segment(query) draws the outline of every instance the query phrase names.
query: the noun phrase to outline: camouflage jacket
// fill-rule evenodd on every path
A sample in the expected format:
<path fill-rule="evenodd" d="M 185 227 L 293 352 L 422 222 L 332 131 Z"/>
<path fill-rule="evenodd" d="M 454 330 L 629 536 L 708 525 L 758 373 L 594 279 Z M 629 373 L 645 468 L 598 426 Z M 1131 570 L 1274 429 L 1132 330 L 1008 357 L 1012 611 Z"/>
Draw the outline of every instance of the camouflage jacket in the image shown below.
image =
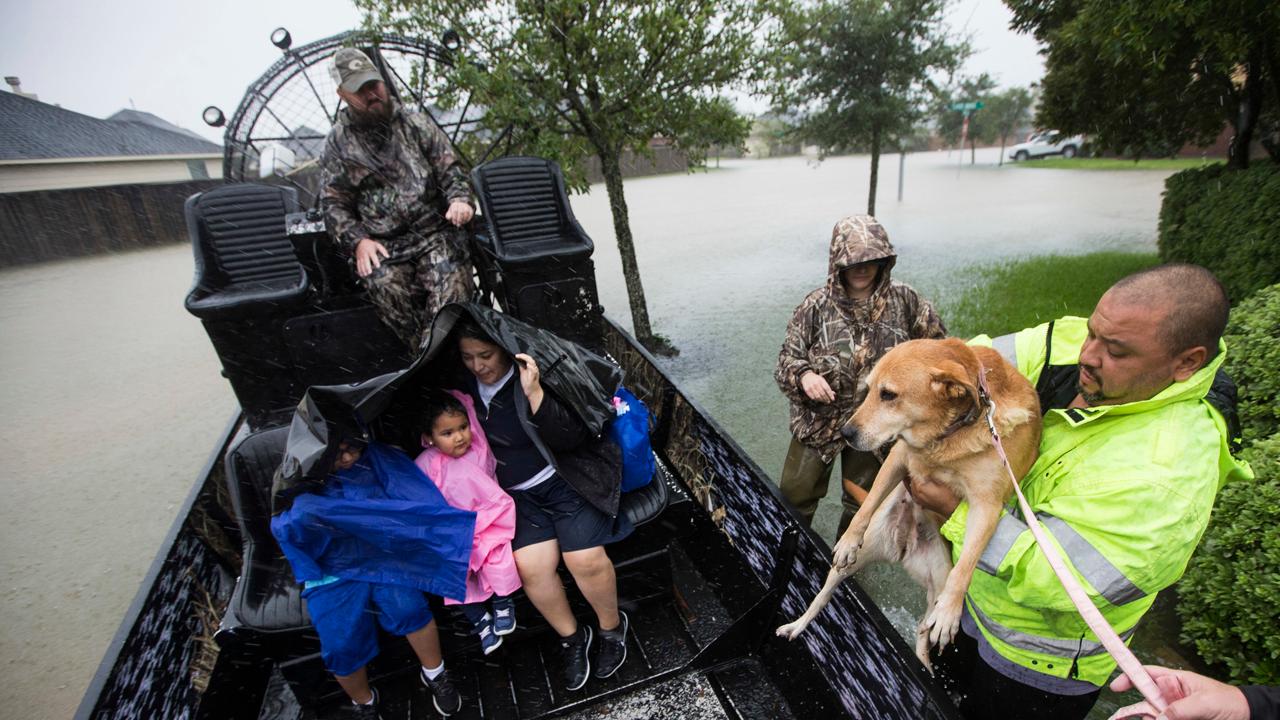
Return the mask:
<path fill-rule="evenodd" d="M 391 254 L 390 262 L 410 260 L 423 252 L 435 234 L 452 226 L 443 218 L 449 204 L 456 199 L 472 204 L 470 184 L 449 140 L 430 119 L 393 101 L 392 115 L 388 123 L 371 125 L 357 122 L 347 107 L 342 110 L 328 137 L 322 161 L 323 175 L 321 203 L 330 236 L 350 254 L 359 240 L 368 237 L 383 243 Z"/>
<path fill-rule="evenodd" d="M 905 284 L 891 281 L 890 274 L 897 257 L 884 229 L 873 217 L 862 215 L 843 218 L 833 229 L 827 284 L 809 294 L 797 308 L 789 324 L 774 375 L 779 388 L 791 400 L 790 429 L 796 439 L 821 453 L 824 462 L 830 462 L 846 446 L 839 430 L 862 401 L 865 393 L 865 378 L 877 360 L 896 344 L 910 339 L 946 337 L 945 326 L 929 302 Z M 874 260 L 884 261 L 869 298 L 860 301 L 849 298 L 841 281 L 841 271 L 851 265 Z M 826 379 L 837 398 L 830 404 L 812 401 L 805 395 L 800 379 L 811 370 Z"/>

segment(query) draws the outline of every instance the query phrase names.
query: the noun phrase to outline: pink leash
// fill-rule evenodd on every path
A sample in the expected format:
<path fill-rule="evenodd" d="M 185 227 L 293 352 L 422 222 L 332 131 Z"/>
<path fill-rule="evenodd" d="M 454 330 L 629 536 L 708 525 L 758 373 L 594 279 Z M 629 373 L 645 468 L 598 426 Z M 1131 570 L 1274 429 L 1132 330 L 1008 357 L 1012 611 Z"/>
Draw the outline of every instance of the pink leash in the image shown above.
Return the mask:
<path fill-rule="evenodd" d="M 986 419 L 995 447 L 1011 478 L 1020 507 L 1029 528 L 1038 545 L 1081 616 L 1122 670 L 1126 674 L 1148 702 L 1161 714 L 1168 707 L 1159 688 L 1138 660 L 1089 599 L 1084 589 L 1065 565 L 1058 549 L 1049 542 L 1020 488 L 1019 482 L 1009 463 L 994 421 L 995 405 L 986 384 L 985 367 L 980 366 L 979 385 L 988 402 Z"/>

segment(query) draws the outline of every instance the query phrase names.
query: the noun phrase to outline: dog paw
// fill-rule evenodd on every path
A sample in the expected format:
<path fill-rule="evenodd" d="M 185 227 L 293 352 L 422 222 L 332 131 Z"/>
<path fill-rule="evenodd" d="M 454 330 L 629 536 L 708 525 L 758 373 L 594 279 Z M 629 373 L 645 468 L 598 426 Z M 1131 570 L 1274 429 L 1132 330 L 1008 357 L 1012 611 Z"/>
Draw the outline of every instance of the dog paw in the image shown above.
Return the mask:
<path fill-rule="evenodd" d="M 789 640 L 793 640 L 801 634 L 806 626 L 802 623 L 797 621 L 778 627 L 776 631 L 776 635 Z"/>
<path fill-rule="evenodd" d="M 838 570 L 842 570 L 853 566 L 856 562 L 858 553 L 861 547 L 861 538 L 856 539 L 850 539 L 846 537 L 842 537 L 837 543 L 833 552 L 833 557 L 832 566 Z"/>
<path fill-rule="evenodd" d="M 950 601 L 946 598 L 940 597 L 925 621 L 925 625 L 929 628 L 929 644 L 941 650 L 953 641 L 959 631 L 962 606 L 961 601 Z"/>

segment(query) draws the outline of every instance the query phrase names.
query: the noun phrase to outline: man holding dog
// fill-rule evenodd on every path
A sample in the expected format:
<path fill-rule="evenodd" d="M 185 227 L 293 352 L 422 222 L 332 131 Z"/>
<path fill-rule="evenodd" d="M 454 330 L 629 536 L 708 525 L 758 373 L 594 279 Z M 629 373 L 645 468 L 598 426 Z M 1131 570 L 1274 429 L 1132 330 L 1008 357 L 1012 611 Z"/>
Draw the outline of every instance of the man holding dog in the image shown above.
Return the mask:
<path fill-rule="evenodd" d="M 389 92 L 376 67 L 362 51 L 344 47 L 335 53 L 331 70 L 339 98 L 346 103 L 328 137 L 322 160 L 323 180 L 321 203 L 330 235 L 353 259 L 355 270 L 383 322 L 412 350 L 418 350 L 438 310 L 448 303 L 469 301 L 473 295 L 472 266 L 464 228 L 473 216 L 470 185 L 447 137 L 430 119 L 401 105 Z"/>
<path fill-rule="evenodd" d="M 988 341 L 1036 385 L 1045 418 L 1039 458 L 1021 483 L 1029 503 L 1106 619 L 1122 637 L 1128 640 L 1159 592 L 1179 580 L 1207 525 L 1217 491 L 1229 478 L 1249 476 L 1248 466 L 1233 459 L 1234 388 L 1218 372 L 1227 351 L 1221 340 L 1230 307 L 1222 287 L 1209 271 L 1194 265 L 1163 265 L 1123 278 L 1103 295 L 1089 319 L 1070 317 Z M 941 673 L 962 691 L 961 712 L 967 718 L 1084 718 L 1117 665 L 1076 612 L 1018 511 L 1007 509 L 984 553 L 967 594 L 961 635 L 939 658 Z M 959 554 L 968 508 L 937 482 L 913 480 L 909 488 L 919 504 L 948 518 L 941 530 Z"/>

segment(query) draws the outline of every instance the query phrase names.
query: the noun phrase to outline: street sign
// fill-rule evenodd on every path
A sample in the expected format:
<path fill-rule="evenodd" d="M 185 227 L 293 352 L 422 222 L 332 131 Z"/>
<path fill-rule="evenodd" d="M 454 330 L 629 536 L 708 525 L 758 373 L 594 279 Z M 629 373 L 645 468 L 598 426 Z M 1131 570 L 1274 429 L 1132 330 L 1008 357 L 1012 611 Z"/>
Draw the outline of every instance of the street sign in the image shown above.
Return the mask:
<path fill-rule="evenodd" d="M 950 106 L 950 110 L 965 111 L 967 112 L 984 108 L 984 103 L 980 101 L 976 102 L 962 103 L 952 103 Z"/>

